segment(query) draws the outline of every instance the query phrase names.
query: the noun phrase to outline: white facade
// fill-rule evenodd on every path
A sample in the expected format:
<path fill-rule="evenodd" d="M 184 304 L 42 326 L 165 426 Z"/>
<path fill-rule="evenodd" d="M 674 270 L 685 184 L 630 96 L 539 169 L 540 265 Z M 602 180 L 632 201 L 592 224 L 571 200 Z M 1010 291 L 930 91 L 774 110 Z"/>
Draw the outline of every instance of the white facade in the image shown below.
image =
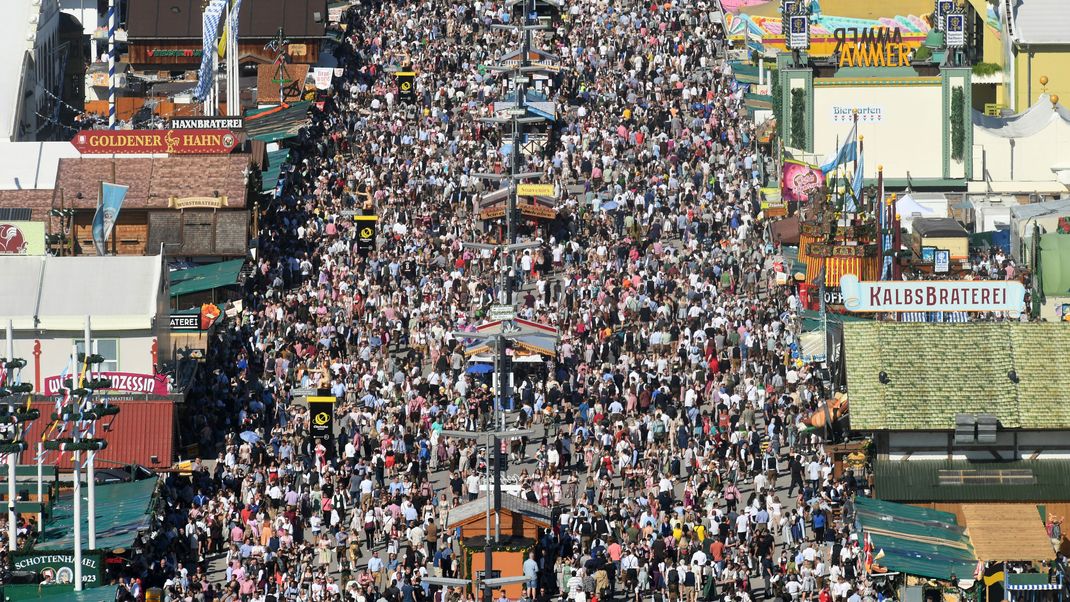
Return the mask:
<path fill-rule="evenodd" d="M 48 378 L 61 375 L 69 365 L 73 346 L 77 345 L 81 353 L 84 331 L 53 331 L 43 332 L 37 337 L 33 331 L 16 330 L 14 340 L 14 356 L 27 360 L 27 366 L 22 372 L 24 382 L 35 382 L 35 392 L 43 392 L 43 381 Z M 150 375 L 154 373 L 153 346 L 156 338 L 154 330 L 136 331 L 92 331 L 91 336 L 100 349 L 106 346 L 110 349 L 104 367 L 107 371 Z M 116 354 L 110 354 L 111 345 L 116 345 Z"/>
<path fill-rule="evenodd" d="M 864 177 L 877 178 L 877 165 L 883 165 L 885 178 L 906 178 L 908 174 L 913 178 L 942 178 L 942 149 L 939 143 L 942 130 L 942 90 L 938 80 L 931 85 L 825 85 L 822 80 L 814 80 L 814 147 L 816 156 L 822 157 L 835 151 L 838 140 L 841 145 L 851 130 L 850 110 L 859 109 L 858 134 L 862 140 L 864 157 Z"/>
<path fill-rule="evenodd" d="M 1066 192 L 1070 183 L 1070 111 L 1060 105 L 1053 105 L 1045 94 L 1028 110 L 1008 118 L 987 117 L 974 113 L 974 180 L 985 182 L 996 192 L 1007 190 L 1018 192 Z"/>
<path fill-rule="evenodd" d="M 0 277 L 13 285 L 0 291 L 0 332 L 11 322 L 14 331 L 15 355 L 29 362 L 22 375 L 38 389 L 46 378 L 60 375 L 68 364 L 73 346 L 83 341 L 86 315 L 90 316 L 92 338 L 100 342 L 98 350 L 107 360 L 103 370 L 152 375 L 154 371 L 154 355 L 169 349 L 168 298 L 168 277 L 158 257 L 50 257 L 0 256 Z"/>
<path fill-rule="evenodd" d="M 60 12 L 57 0 L 7 0 L 3 5 L 3 17 L 0 21 L 0 35 L 5 41 L 6 57 L 0 64 L 0 140 L 35 140 L 39 129 L 47 125 L 47 120 L 40 117 L 39 113 L 47 115 L 62 82 L 62 54 L 58 41 L 59 19 Z"/>

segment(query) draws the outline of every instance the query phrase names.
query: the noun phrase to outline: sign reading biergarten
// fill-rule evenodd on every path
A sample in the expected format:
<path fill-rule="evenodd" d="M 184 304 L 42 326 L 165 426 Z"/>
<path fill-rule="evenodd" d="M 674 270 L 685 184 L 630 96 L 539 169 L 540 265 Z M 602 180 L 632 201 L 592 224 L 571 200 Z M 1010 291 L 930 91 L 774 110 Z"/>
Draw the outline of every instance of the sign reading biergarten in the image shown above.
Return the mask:
<path fill-rule="evenodd" d="M 229 129 L 199 129 L 177 130 L 84 130 L 77 133 L 70 142 L 81 154 L 228 154 L 239 144 L 237 138 Z"/>
<path fill-rule="evenodd" d="M 840 286 L 844 307 L 851 312 L 920 312 L 943 311 L 978 312 L 1007 312 L 1018 314 L 1025 310 L 1025 289 L 1021 282 L 1009 280 L 972 281 L 859 281 L 855 274 L 845 274 L 840 279 Z"/>

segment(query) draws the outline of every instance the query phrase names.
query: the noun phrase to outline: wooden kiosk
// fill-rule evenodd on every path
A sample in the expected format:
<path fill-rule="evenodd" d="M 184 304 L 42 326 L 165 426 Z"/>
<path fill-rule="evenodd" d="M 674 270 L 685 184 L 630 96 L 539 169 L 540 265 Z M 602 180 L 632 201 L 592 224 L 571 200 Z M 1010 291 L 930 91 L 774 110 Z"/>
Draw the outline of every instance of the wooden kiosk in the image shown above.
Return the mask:
<path fill-rule="evenodd" d="M 523 564 L 528 552 L 534 548 L 542 529 L 551 528 L 551 517 L 549 509 L 509 494 L 502 494 L 500 515 L 496 523 L 493 509 L 490 518 L 490 547 L 492 555 L 493 574 L 489 578 L 501 578 L 523 575 Z M 481 581 L 484 577 L 488 506 L 486 496 L 450 509 L 447 529 L 452 530 L 460 527 L 460 577 L 470 580 L 474 592 L 480 591 Z M 510 600 L 520 599 L 524 593 L 524 583 L 510 583 L 500 587 Z"/>

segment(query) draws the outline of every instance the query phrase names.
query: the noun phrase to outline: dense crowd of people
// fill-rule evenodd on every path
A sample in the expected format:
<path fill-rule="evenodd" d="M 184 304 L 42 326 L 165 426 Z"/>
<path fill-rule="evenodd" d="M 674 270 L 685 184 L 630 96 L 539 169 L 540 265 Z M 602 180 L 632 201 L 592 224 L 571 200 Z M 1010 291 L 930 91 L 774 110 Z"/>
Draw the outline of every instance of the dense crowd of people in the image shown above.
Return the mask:
<path fill-rule="evenodd" d="M 852 494 L 866 485 L 850 474 L 838 479 L 806 419 L 829 392 L 815 370 L 798 360 L 797 296 L 772 284 L 776 252 L 759 217 L 764 157 L 722 51 L 722 27 L 704 4 L 586 1 L 567 4 L 549 29 L 533 34 L 555 68 L 535 92 L 557 108 L 544 149 L 526 155 L 522 166 L 556 185 L 558 216 L 545 224 L 521 223 L 521 238 L 540 242 L 515 260 L 518 316 L 558 329 L 557 355 L 518 365 L 508 425 L 530 427 L 539 434 L 507 448 L 519 495 L 552 511 L 554 525 L 534 543 L 524 567 L 527 598 L 670 600 L 869 600 L 876 595 L 861 571 L 862 547 L 849 531 Z M 479 121 L 510 93 L 508 79 L 490 68 L 518 43 L 517 34 L 494 26 L 523 18 L 503 2 L 362 2 L 346 11 L 344 39 L 336 51 L 344 71 L 294 142 L 279 192 L 260 214 L 257 253 L 240 312 L 217 327 L 181 428 L 218 457 L 195 461 L 188 476 L 175 472 L 165 480 L 161 527 L 146 553 L 139 588 L 162 587 L 169 600 L 335 600 L 404 602 L 474 600 L 471 590 L 432 588 L 423 579 L 461 574 L 460 548 L 450 511 L 481 495 L 485 450 L 472 442 L 442 433 L 488 425 L 495 401 L 490 380 L 474 371 L 456 332 L 473 328 L 491 305 L 507 298 L 500 277 L 506 257 L 462 246 L 465 241 L 500 242 L 501 226 L 478 221 L 478 199 L 499 185 L 474 174 L 509 172 L 512 149 L 496 126 Z M 311 438 L 308 409 L 291 395 L 294 388 L 328 389 L 336 398 L 336 438 Z M 375 250 L 360 250 L 352 213 L 378 215 Z M 402 68 L 416 71 L 416 102 L 401 101 L 393 72 Z M 208 560 L 221 557 L 226 569 L 213 575 Z"/>

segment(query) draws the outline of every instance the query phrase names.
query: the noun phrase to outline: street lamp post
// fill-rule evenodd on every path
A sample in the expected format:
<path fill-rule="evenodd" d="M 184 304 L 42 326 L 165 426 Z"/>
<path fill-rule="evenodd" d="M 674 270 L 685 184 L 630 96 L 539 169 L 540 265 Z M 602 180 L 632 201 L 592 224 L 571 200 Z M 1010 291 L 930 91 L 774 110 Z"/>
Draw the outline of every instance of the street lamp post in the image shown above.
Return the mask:
<path fill-rule="evenodd" d="M 64 452 L 73 452 L 73 525 L 74 547 L 74 590 L 80 592 L 83 588 L 82 578 L 81 479 L 81 455 L 83 451 L 89 453 L 89 521 L 89 543 L 91 550 L 95 545 L 95 501 L 94 476 L 92 462 L 96 451 L 106 448 L 107 441 L 93 437 L 96 421 L 108 416 L 115 416 L 119 411 L 118 406 L 101 406 L 92 404 L 92 396 L 95 390 L 112 388 L 111 379 L 100 377 L 98 367 L 104 360 L 101 355 L 89 352 L 89 317 L 86 321 L 86 348 L 80 357 L 76 344 L 72 346 L 71 363 L 76 367 L 83 361 L 86 371 L 76 370 L 82 376 L 66 379 L 62 384 L 69 391 L 72 402 L 62 407 L 59 412 L 52 414 L 52 420 L 74 421 L 73 437 L 43 442 L 43 449 Z M 82 436 L 84 422 L 90 422 L 89 437 Z"/>
<path fill-rule="evenodd" d="M 0 453 L 7 453 L 8 483 L 7 492 L 8 514 L 8 547 L 13 553 L 17 548 L 17 522 L 18 514 L 16 506 L 17 499 L 16 482 L 18 454 L 26 449 L 26 443 L 22 440 L 25 430 L 24 425 L 40 416 L 39 410 L 28 408 L 21 409 L 12 401 L 2 409 L 2 421 L 10 431 L 10 440 L 0 441 Z M 21 370 L 27 365 L 25 360 L 14 357 L 13 322 L 8 320 L 6 331 L 7 357 L 4 363 L 5 374 L 0 392 L 0 398 L 7 398 L 17 394 L 29 394 L 32 390 L 32 385 L 21 383 Z"/>
<path fill-rule="evenodd" d="M 487 479 L 485 487 L 486 511 L 486 529 L 484 545 L 484 574 L 482 582 L 482 595 L 484 602 L 493 602 L 493 589 L 488 582 L 493 574 L 493 547 L 491 541 L 491 513 L 495 515 L 495 526 L 494 545 L 498 544 L 500 540 L 501 480 L 501 461 L 502 457 L 500 448 L 503 441 L 531 436 L 534 431 L 528 430 L 471 432 L 467 431 L 444 430 L 439 433 L 444 436 L 485 441 L 487 453 Z M 493 493 L 491 489 L 491 451 L 492 446 L 494 450 Z"/>

